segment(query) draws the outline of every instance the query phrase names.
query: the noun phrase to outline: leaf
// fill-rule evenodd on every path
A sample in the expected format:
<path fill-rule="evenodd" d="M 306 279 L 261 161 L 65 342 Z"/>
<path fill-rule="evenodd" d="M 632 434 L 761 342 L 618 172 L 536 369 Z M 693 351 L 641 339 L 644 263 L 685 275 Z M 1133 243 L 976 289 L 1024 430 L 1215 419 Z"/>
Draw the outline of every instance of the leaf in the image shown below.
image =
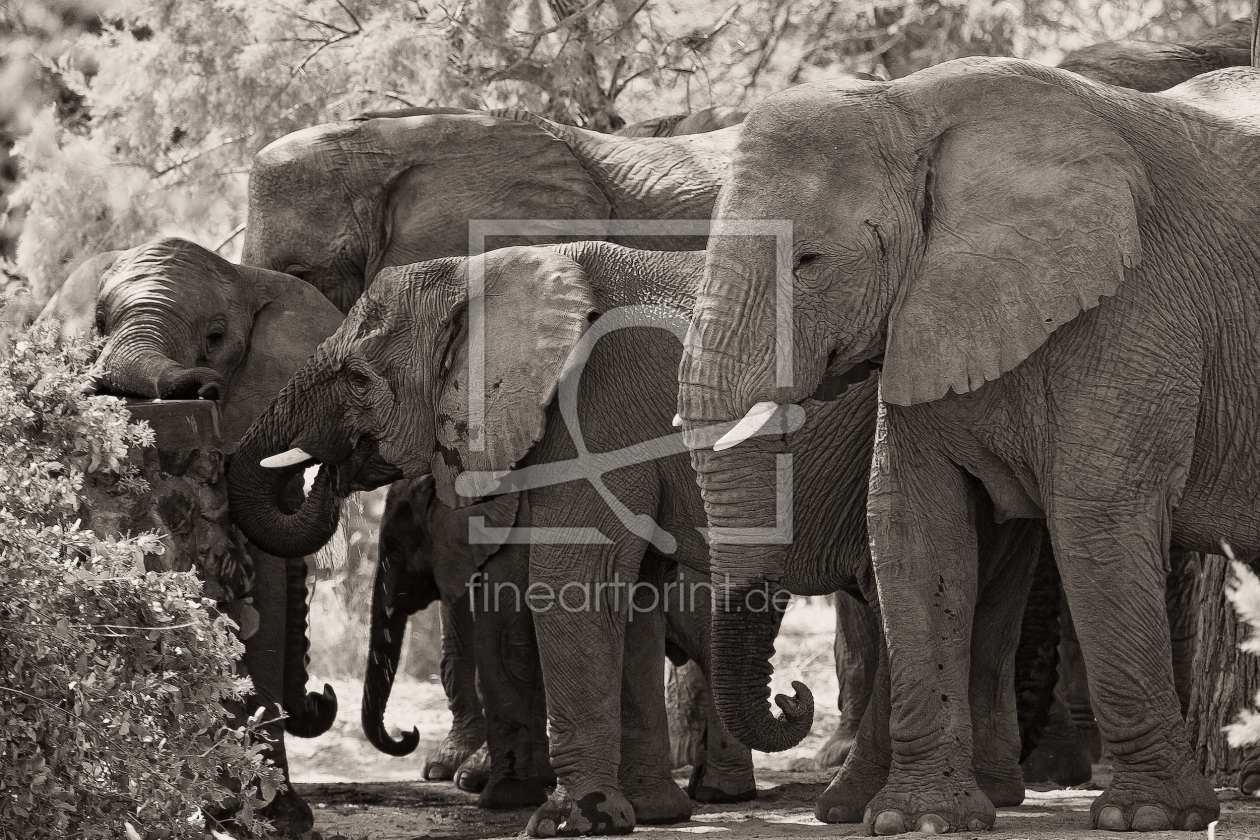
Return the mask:
<path fill-rule="evenodd" d="M 63 617 L 56 622 L 54 630 L 54 634 L 59 638 L 67 638 L 69 626 L 67 619 Z"/>
<path fill-rule="evenodd" d="M 128 840 L 142 840 L 141 836 L 131 823 L 127 822 L 124 822 L 125 831 Z"/>

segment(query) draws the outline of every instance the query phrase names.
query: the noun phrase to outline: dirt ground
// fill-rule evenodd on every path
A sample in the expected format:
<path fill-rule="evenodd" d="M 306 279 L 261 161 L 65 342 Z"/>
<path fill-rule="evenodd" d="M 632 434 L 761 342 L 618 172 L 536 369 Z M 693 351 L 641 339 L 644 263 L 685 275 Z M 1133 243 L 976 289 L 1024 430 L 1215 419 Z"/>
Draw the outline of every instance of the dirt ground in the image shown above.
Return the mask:
<path fill-rule="evenodd" d="M 392 732 L 417 727 L 421 744 L 411 756 L 393 758 L 377 751 L 363 738 L 359 721 L 362 684 L 354 680 L 330 680 L 341 703 L 338 720 L 329 734 L 315 740 L 287 739 L 295 786 L 316 812 L 316 833 L 324 840 L 419 840 L 423 838 L 467 838 L 473 840 L 520 837 L 532 811 L 483 811 L 476 807 L 476 796 L 459 790 L 450 782 L 423 782 L 420 777 L 423 756 L 443 738 L 451 720 L 438 682 L 399 681 L 385 719 Z M 817 710 L 813 732 L 797 748 L 776 754 L 754 753 L 760 798 L 747 804 L 715 806 L 697 805 L 691 822 L 674 826 L 637 828 L 633 834 L 654 840 L 678 840 L 689 835 L 719 835 L 726 840 L 795 837 L 839 837 L 865 834 L 860 825 L 825 825 L 813 817 L 813 803 L 832 775 L 813 769 L 812 757 L 838 722 L 831 644 L 835 620 L 830 608 L 816 598 L 788 612 L 778 643 L 772 689 L 783 692 L 792 679 L 802 679 L 816 692 Z M 1110 769 L 1099 764 L 1091 784 L 1080 789 L 1028 791 L 1024 805 L 999 810 L 995 830 L 978 835 L 986 840 L 1095 840 L 1126 835 L 1088 830 L 1089 805 L 1109 779 Z M 1260 840 L 1260 799 L 1244 797 L 1235 790 L 1220 790 L 1221 816 L 1214 833 L 1221 840 Z M 1184 840 L 1192 835 L 1182 832 L 1157 832 L 1143 835 L 1144 840 Z M 687 769 L 675 773 L 680 785 L 686 785 Z"/>

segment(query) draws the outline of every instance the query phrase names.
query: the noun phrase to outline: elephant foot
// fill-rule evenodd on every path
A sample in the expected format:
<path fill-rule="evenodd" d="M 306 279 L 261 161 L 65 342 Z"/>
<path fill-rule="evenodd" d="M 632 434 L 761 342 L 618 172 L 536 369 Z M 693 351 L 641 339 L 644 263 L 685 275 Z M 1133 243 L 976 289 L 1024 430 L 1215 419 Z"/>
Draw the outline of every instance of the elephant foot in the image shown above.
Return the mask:
<path fill-rule="evenodd" d="M 850 755 L 846 763 L 837 773 L 816 802 L 814 815 L 821 821 L 827 823 L 859 823 L 863 821 L 867 806 L 884 785 L 888 774 L 887 767 L 862 760 L 858 755 Z"/>
<path fill-rule="evenodd" d="M 276 794 L 272 801 L 258 812 L 260 816 L 271 821 L 277 838 L 300 838 L 314 829 L 314 818 L 312 809 L 293 789 L 290 783 Z"/>
<path fill-rule="evenodd" d="M 485 809 L 505 810 L 539 806 L 548 800 L 548 788 L 538 778 L 520 779 L 505 778 L 489 780 L 481 792 L 477 807 Z"/>
<path fill-rule="evenodd" d="M 1125 770 L 1117 772 L 1107 790 L 1091 806 L 1091 824 L 1096 829 L 1115 831 L 1155 831 L 1170 830 L 1203 831 L 1219 817 L 1219 802 L 1212 786 L 1196 770 L 1188 770 L 1178 778 L 1167 781 L 1152 780 L 1151 774 Z"/>
<path fill-rule="evenodd" d="M 1079 739 L 1050 737 L 1043 735 L 1036 747 L 1021 766 L 1025 784 L 1053 783 L 1063 787 L 1082 785 L 1090 781 L 1093 769 L 1088 749 Z"/>
<path fill-rule="evenodd" d="M 747 773 L 730 774 L 720 772 L 715 768 L 711 768 L 705 760 L 694 766 L 685 791 L 690 799 L 707 804 L 726 804 L 754 800 L 757 796 L 757 789 L 751 766 L 747 768 Z"/>
<path fill-rule="evenodd" d="M 693 808 L 690 798 L 677 784 L 672 778 L 668 776 L 664 778 L 643 778 L 632 781 L 622 779 L 622 788 L 634 811 L 635 822 L 640 825 L 663 825 L 689 821 Z"/>
<path fill-rule="evenodd" d="M 951 832 L 988 830 L 993 827 L 996 817 L 996 808 L 971 778 L 954 782 L 936 777 L 928 784 L 912 779 L 889 782 L 868 804 L 863 822 L 868 833 L 875 835 L 891 835 L 916 831 L 935 834 Z"/>
<path fill-rule="evenodd" d="M 995 807 L 1011 807 L 1020 805 L 1025 799 L 1025 786 L 1018 764 L 1012 769 L 1005 772 L 976 772 L 976 780 L 980 789 Z"/>
<path fill-rule="evenodd" d="M 834 732 L 830 739 L 819 749 L 814 758 L 815 767 L 820 770 L 839 767 L 843 764 L 856 742 L 855 733 L 842 728 Z"/>
<path fill-rule="evenodd" d="M 421 777 L 427 781 L 450 781 L 464 762 L 477 751 L 485 746 L 484 736 L 474 740 L 464 734 L 452 731 L 441 743 L 438 748 L 425 759 Z"/>
<path fill-rule="evenodd" d="M 469 792 L 478 793 L 484 790 L 489 780 L 491 768 L 491 763 L 487 745 L 484 744 L 465 760 L 454 774 L 454 781 L 457 788 Z"/>
<path fill-rule="evenodd" d="M 635 812 L 627 798 L 613 786 L 601 786 L 580 795 L 572 794 L 562 785 L 557 787 L 545 803 L 536 810 L 527 824 L 526 833 L 533 837 L 627 834 L 633 831 L 635 824 Z"/>

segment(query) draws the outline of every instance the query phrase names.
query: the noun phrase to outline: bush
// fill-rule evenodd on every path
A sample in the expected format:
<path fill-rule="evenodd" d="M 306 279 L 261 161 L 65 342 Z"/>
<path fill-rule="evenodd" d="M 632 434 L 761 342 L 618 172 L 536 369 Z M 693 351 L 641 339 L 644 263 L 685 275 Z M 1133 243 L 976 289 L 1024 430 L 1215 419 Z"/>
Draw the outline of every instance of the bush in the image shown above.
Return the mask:
<path fill-rule="evenodd" d="M 82 343 L 56 349 L 53 328 L 37 326 L 19 337 L 0 364 L 0 630 L 6 642 L 0 649 L 0 836 L 6 840 L 53 837 L 130 838 L 202 837 L 217 824 L 206 816 L 238 804 L 240 825 L 255 835 L 265 828 L 254 814 L 283 778 L 260 754 L 256 717 L 241 726 L 230 725 L 224 703 L 239 703 L 250 683 L 232 675 L 242 649 L 228 617 L 216 614 L 194 573 L 145 573 L 143 556 L 164 551 L 157 533 L 126 536 L 96 534 L 80 527 L 85 496 L 92 495 L 94 506 L 148 489 L 136 466 L 141 448 L 152 444 L 152 431 L 144 424 L 130 424 L 122 399 L 84 396 L 78 389 L 93 349 Z M 234 792 L 261 791 L 263 799 Z"/>

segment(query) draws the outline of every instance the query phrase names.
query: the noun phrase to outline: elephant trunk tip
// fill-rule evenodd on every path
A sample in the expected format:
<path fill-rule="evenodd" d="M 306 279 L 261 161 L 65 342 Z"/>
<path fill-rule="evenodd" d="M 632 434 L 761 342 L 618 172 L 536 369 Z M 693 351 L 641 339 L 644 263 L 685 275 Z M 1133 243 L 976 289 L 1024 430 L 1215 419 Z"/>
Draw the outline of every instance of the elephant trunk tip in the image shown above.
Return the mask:
<path fill-rule="evenodd" d="M 326 733 L 335 721 L 338 709 L 338 703 L 335 692 L 330 685 L 325 684 L 322 694 L 308 693 L 305 697 L 301 708 L 295 709 L 285 705 L 285 730 L 288 734 L 304 738 L 313 738 Z"/>

